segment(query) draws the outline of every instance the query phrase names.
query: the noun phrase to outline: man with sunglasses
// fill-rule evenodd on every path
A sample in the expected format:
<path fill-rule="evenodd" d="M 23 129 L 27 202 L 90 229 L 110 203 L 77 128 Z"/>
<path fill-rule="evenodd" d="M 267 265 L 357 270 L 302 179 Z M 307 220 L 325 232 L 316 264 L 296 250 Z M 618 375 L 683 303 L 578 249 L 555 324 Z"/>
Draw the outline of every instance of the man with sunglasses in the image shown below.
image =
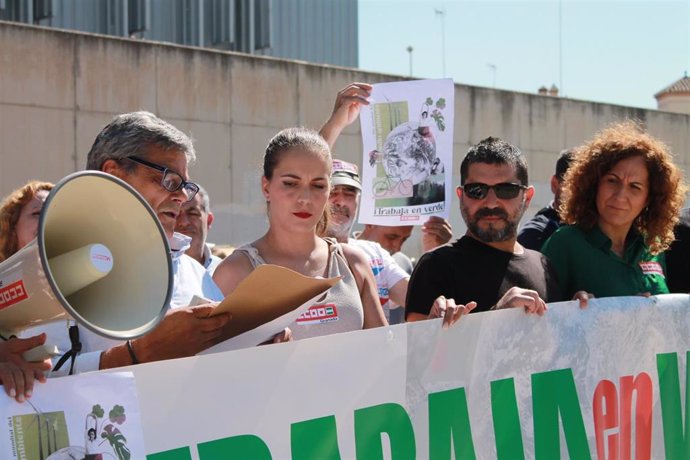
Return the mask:
<path fill-rule="evenodd" d="M 72 369 L 76 373 L 193 355 L 217 342 L 223 327 L 230 320 L 228 315 L 208 316 L 214 306 L 187 307 L 194 295 L 213 300 L 222 300 L 222 294 L 204 267 L 183 252 L 190 246 L 190 238 L 173 231 L 182 204 L 194 198 L 200 187 L 188 180 L 188 164 L 195 159 L 195 152 L 190 138 L 173 126 L 148 112 L 134 112 L 117 116 L 99 133 L 87 157 L 87 169 L 100 170 L 122 179 L 138 191 L 155 212 L 168 238 L 172 250 L 174 281 L 171 308 L 157 327 L 145 336 L 122 343 L 100 337 L 84 328 L 70 327 L 69 337 L 49 337 L 49 341 L 61 340 L 58 346 L 72 362 L 52 374 L 61 375 Z"/>
<path fill-rule="evenodd" d="M 528 175 L 525 159 L 518 148 L 502 140 L 490 137 L 471 147 L 461 165 L 461 186 L 457 188 L 461 213 L 468 228 L 466 235 L 451 245 L 443 246 L 421 257 L 410 280 L 406 305 L 408 322 L 442 316 L 447 306 L 475 312 L 514 307 L 524 308 L 529 313 L 544 314 L 546 303 L 560 300 L 555 272 L 546 258 L 538 252 L 526 249 L 517 242 L 517 227 L 534 194 L 534 188 L 528 185 Z"/>

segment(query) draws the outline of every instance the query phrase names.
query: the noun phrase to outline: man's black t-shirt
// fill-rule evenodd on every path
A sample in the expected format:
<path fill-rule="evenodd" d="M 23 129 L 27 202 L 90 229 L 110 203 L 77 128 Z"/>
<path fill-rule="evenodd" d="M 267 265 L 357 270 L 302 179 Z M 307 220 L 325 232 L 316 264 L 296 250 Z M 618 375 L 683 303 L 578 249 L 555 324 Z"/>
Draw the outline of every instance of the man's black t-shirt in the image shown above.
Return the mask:
<path fill-rule="evenodd" d="M 513 286 L 537 291 L 542 299 L 548 303 L 562 300 L 555 271 L 546 257 L 535 251 L 525 249 L 523 254 L 514 254 L 496 249 L 468 236 L 464 236 L 453 244 L 440 247 L 433 251 L 423 255 L 418 261 L 409 283 L 406 306 L 407 312 L 414 312 L 427 315 L 435 299 L 441 295 L 453 299 L 458 304 L 466 304 L 471 301 L 477 301 L 477 306 L 472 312 L 488 311 Z"/>

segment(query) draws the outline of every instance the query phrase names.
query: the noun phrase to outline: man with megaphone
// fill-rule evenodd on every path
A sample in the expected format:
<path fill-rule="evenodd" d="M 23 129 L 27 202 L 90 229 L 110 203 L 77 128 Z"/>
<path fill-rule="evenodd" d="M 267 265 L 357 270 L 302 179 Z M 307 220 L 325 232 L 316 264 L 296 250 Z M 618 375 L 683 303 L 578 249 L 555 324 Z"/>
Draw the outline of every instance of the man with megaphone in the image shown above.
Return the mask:
<path fill-rule="evenodd" d="M 189 246 L 189 238 L 173 231 L 182 203 L 194 198 L 199 186 L 188 180 L 188 164 L 195 159 L 195 152 L 190 138 L 173 126 L 148 112 L 134 112 L 117 116 L 99 133 L 87 157 L 87 169 L 101 171 L 112 175 L 127 183 L 141 195 L 156 215 L 168 239 L 172 253 L 174 280 L 169 310 L 155 329 L 140 337 L 123 343 L 98 336 L 86 328 L 71 326 L 68 334 L 64 324 L 57 326 L 49 324 L 26 331 L 27 335 L 34 335 L 42 330 L 48 332 L 48 342 L 59 341 L 60 352 L 65 352 L 60 362 L 70 361 L 70 365 L 54 370 L 53 375 L 59 375 L 111 368 L 159 360 L 191 356 L 218 342 L 223 328 L 230 319 L 228 314 L 209 316 L 214 304 L 188 307 L 193 297 L 197 296 L 212 300 L 222 300 L 222 294 L 204 268 L 184 252 Z M 150 260 L 140 260 L 140 264 L 150 264 Z"/>

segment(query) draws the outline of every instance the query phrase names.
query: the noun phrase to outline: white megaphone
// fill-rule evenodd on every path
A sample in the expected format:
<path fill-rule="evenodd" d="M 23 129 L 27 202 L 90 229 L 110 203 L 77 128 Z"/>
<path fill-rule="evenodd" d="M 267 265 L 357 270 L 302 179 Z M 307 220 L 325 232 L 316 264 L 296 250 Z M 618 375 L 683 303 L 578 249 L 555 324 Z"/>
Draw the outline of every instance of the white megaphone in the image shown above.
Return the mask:
<path fill-rule="evenodd" d="M 163 229 L 154 212 L 146 202 L 131 186 L 111 175 L 95 171 L 86 171 L 69 175 L 58 183 L 49 194 L 41 212 L 36 239 L 0 264 L 0 331 L 14 333 L 29 327 L 56 320 L 71 318 L 97 334 L 111 339 L 124 340 L 141 336 L 155 327 L 165 314 L 172 293 L 173 275 L 169 244 Z"/>

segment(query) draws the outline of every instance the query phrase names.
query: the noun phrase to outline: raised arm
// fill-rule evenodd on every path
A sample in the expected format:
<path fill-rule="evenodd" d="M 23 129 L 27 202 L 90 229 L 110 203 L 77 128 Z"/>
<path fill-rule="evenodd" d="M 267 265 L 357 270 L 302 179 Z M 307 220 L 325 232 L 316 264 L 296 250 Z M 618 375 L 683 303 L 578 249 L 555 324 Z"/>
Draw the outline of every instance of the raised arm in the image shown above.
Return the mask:
<path fill-rule="evenodd" d="M 371 95 L 372 86 L 365 83 L 354 82 L 339 91 L 337 95 L 332 114 L 318 132 L 326 141 L 332 149 L 338 137 L 344 128 L 348 126 L 356 120 L 359 114 L 362 105 L 369 105 L 367 98 Z"/>

